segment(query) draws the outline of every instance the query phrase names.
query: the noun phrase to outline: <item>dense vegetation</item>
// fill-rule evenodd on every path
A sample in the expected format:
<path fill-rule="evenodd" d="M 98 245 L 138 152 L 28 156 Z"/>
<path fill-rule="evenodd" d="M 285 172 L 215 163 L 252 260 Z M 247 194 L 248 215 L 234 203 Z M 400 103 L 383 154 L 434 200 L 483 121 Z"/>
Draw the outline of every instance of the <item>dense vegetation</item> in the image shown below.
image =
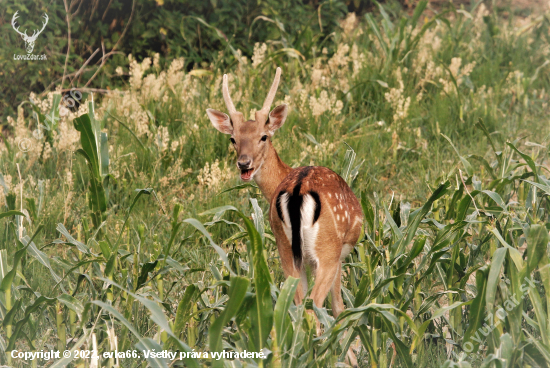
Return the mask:
<path fill-rule="evenodd" d="M 0 26 L 3 42 L 0 51 L 0 74 L 2 81 L 0 88 L 0 115 L 4 118 L 15 111 L 18 104 L 28 98 L 29 92 L 41 93 L 59 88 L 83 87 L 114 88 L 123 86 L 128 74 L 118 75 L 114 72 L 117 66 L 128 65 L 126 55 L 131 54 L 140 59 L 158 53 L 162 66 L 175 58 L 185 57 L 185 67 L 188 71 L 195 65 L 208 65 L 216 60 L 217 67 L 233 65 L 236 61 L 232 54 L 239 50 L 243 55 L 252 56 L 255 42 L 278 42 L 286 48 L 295 48 L 309 59 L 312 46 L 318 45 L 336 30 L 340 18 L 350 9 L 364 10 L 372 5 L 371 1 L 353 2 L 340 0 L 324 2 L 292 0 L 238 0 L 230 1 L 164 0 L 95 0 L 90 3 L 86 0 L 59 1 L 39 0 L 5 0 L 0 7 Z M 46 55 L 47 60 L 29 63 L 14 59 L 14 54 L 25 54 L 23 39 L 12 28 L 11 20 L 18 10 L 17 24 L 31 36 L 33 30 L 41 28 L 44 12 L 49 16 L 48 25 L 36 41 L 35 54 Z M 225 58 L 219 59 L 219 51 L 227 53 Z"/>
<path fill-rule="evenodd" d="M 520 26 L 483 6 L 428 15 L 422 1 L 409 17 L 382 5 L 363 17 L 349 13 L 326 40 L 315 40 L 314 32 L 304 34 L 304 45 L 313 45 L 308 53 L 283 42 L 255 42 L 251 58 L 234 46 L 220 49 L 211 63 L 188 68 L 187 58 L 175 58 L 164 66 L 161 55 L 139 58 L 128 54 L 127 65 L 111 66 L 127 85 L 101 98 L 85 92 L 34 94 L 8 120 L 10 128 L 0 144 L 0 316 L 0 364 L 24 366 L 23 360 L 10 357 L 10 351 L 83 349 L 103 352 L 137 350 L 142 357 L 63 358 L 52 366 L 178 366 L 227 365 L 328 367 L 343 361 L 349 345 L 355 350 L 361 366 L 382 367 L 470 366 L 503 367 L 546 366 L 550 364 L 549 182 L 548 90 L 550 85 L 548 15 L 528 19 Z M 292 108 L 287 122 L 273 138 L 282 159 L 293 166 L 325 165 L 340 173 L 360 199 L 365 214 L 364 235 L 344 264 L 343 295 L 347 310 L 334 321 L 329 300 L 321 307 L 292 304 L 297 279 L 284 279 L 266 215 L 267 205 L 256 187 L 239 183 L 229 140 L 210 125 L 204 110 L 209 107 L 225 111 L 220 85 L 223 72 L 229 73 L 232 99 L 248 118 L 260 107 L 277 65 L 284 69 L 276 103 L 285 102 Z M 160 356 L 145 359 L 141 350 L 201 352 L 173 362 Z M 263 351 L 267 359 L 243 357 L 216 360 L 209 353 Z M 313 307 L 325 331 L 317 337 L 314 323 L 305 311 Z M 34 361 L 33 366 L 47 365 L 45 360 Z"/>

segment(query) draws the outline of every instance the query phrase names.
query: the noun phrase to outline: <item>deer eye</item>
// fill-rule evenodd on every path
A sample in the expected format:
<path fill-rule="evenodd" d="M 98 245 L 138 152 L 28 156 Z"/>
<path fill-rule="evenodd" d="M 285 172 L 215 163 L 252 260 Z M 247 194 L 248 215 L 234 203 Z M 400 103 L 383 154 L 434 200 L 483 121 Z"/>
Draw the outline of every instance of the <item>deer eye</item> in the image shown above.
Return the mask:
<path fill-rule="evenodd" d="M 261 138 L 262 139 L 260 140 L 265 142 L 267 140 L 268 136 L 266 135 L 265 135 Z"/>
<path fill-rule="evenodd" d="M 231 137 L 230 140 L 232 144 L 236 144 L 236 140 L 235 142 L 234 138 Z"/>

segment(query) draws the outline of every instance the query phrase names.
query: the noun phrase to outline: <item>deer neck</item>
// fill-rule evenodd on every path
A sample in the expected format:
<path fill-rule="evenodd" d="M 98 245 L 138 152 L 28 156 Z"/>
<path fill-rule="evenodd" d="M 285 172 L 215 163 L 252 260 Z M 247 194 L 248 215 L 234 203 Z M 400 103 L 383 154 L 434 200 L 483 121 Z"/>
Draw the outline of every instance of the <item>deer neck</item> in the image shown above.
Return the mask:
<path fill-rule="evenodd" d="M 258 186 L 269 203 L 270 203 L 276 189 L 283 180 L 293 169 L 281 160 L 272 144 L 270 142 L 266 158 L 260 170 L 254 177 L 254 179 Z"/>

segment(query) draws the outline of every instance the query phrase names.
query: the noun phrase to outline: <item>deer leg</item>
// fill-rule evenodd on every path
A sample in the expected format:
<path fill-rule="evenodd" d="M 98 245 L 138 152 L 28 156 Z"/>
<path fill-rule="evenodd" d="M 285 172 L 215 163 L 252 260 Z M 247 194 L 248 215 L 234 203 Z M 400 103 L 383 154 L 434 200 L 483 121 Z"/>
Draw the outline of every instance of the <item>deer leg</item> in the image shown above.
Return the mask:
<path fill-rule="evenodd" d="M 330 259 L 320 263 L 316 271 L 315 283 L 311 295 L 311 297 L 314 303 L 318 308 L 322 308 L 324 301 L 333 285 L 334 282 L 340 268 L 340 264 L 339 260 L 334 260 Z M 321 335 L 320 323 L 316 317 L 317 323 L 317 334 Z"/>
<path fill-rule="evenodd" d="M 286 279 L 290 276 L 300 279 L 300 284 L 296 291 L 294 298 L 295 305 L 301 305 L 304 297 L 307 292 L 308 285 L 307 284 L 307 278 L 303 264 L 300 268 L 296 267 L 291 247 L 288 241 L 284 238 L 278 242 L 278 249 L 280 257 L 281 264 Z"/>
<path fill-rule="evenodd" d="M 332 300 L 332 309 L 334 318 L 337 318 L 344 309 L 344 305 L 341 293 L 341 263 L 339 263 L 337 273 L 331 290 Z"/>
<path fill-rule="evenodd" d="M 331 290 L 332 300 L 332 309 L 334 318 L 337 318 L 344 309 L 344 305 L 341 293 L 341 262 L 338 265 L 338 270 Z M 358 367 L 357 359 L 351 347 L 350 347 L 346 356 L 346 362 L 353 367 Z"/>

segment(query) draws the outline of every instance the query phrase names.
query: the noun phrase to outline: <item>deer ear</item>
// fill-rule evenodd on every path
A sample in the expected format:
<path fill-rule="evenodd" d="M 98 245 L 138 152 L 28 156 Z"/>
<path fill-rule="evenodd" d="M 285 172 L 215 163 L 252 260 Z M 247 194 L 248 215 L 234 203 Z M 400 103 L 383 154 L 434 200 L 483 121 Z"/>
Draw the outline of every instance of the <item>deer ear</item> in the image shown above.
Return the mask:
<path fill-rule="evenodd" d="M 283 104 L 278 106 L 271 111 L 269 115 L 267 127 L 271 135 L 273 135 L 275 131 L 281 127 L 284 123 L 287 117 L 288 111 L 288 106 L 285 104 Z"/>
<path fill-rule="evenodd" d="M 212 124 L 216 129 L 222 133 L 227 134 L 233 134 L 233 127 L 230 119 L 228 115 L 219 111 L 212 109 L 207 109 L 206 111 L 209 118 Z"/>

